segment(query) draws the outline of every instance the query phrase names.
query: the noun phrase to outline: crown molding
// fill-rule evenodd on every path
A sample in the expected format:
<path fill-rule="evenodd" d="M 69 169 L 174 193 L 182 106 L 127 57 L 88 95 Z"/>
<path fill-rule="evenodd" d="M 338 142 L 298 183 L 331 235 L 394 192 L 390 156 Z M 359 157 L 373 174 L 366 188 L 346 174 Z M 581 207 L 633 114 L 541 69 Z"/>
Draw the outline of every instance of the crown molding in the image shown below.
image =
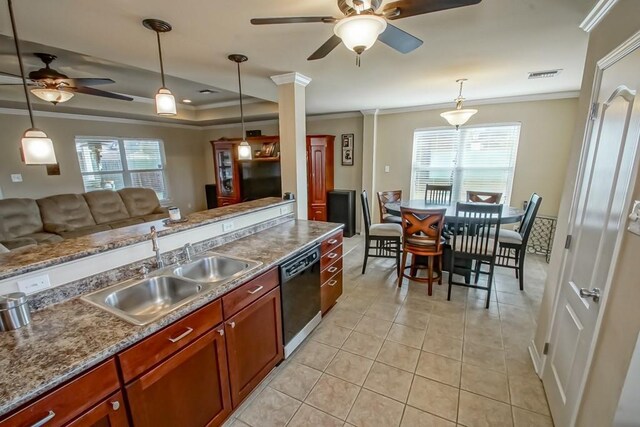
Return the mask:
<path fill-rule="evenodd" d="M 199 111 L 203 110 L 208 109 L 222 108 L 232 106 L 239 106 L 239 99 L 234 100 L 224 101 L 205 104 L 194 106 L 195 110 Z M 250 97 L 252 98 L 246 98 L 246 100 L 243 96 L 243 105 L 246 105 L 260 103 L 271 103 L 271 101 Z"/>
<path fill-rule="evenodd" d="M 340 113 L 335 113 L 306 116 L 306 121 L 316 121 L 340 119 L 353 118 L 362 118 L 362 114 L 359 112 L 344 112 Z M 206 130 L 217 129 L 223 129 L 236 128 L 241 126 L 240 121 L 235 123 L 231 123 L 206 126 L 201 128 Z M 266 125 L 278 125 L 278 119 L 268 119 L 268 120 L 245 122 L 246 127 Z"/>
<path fill-rule="evenodd" d="M 286 84 L 294 83 L 305 87 L 311 82 L 311 78 L 297 72 L 293 72 L 284 74 L 271 76 L 272 81 L 278 86 Z"/>
<path fill-rule="evenodd" d="M 602 20 L 611 9 L 619 0 L 599 0 L 586 17 L 578 27 L 588 33 L 590 33 Z"/>

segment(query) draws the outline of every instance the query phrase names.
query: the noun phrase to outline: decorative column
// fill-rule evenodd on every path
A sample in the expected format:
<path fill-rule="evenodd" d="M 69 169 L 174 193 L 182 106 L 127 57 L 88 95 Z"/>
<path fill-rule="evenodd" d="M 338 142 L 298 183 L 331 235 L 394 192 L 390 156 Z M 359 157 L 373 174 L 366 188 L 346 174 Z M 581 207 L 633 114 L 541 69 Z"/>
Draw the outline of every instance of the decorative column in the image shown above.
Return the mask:
<path fill-rule="evenodd" d="M 375 195 L 376 187 L 375 178 L 377 134 L 378 109 L 366 110 L 361 111 L 363 115 L 363 150 L 362 154 L 363 158 L 362 169 L 362 187 L 367 193 L 370 205 L 369 207 L 373 217 L 373 222 L 379 222 L 378 213 L 378 209 L 374 209 L 376 196 Z"/>
<path fill-rule="evenodd" d="M 270 77 L 278 87 L 279 128 L 281 161 L 282 187 L 283 193 L 288 192 L 295 194 L 297 219 L 308 219 L 308 212 L 306 148 L 306 122 L 305 99 L 305 88 L 311 82 L 310 78 L 296 72 L 284 74 Z"/>

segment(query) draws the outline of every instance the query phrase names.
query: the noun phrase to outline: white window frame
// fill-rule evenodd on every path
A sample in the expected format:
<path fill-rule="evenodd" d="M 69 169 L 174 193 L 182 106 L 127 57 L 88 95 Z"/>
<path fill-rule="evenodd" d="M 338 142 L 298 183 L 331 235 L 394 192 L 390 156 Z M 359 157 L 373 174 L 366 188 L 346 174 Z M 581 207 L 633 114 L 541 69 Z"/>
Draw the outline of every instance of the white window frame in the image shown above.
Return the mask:
<path fill-rule="evenodd" d="M 518 135 L 514 150 L 515 152 L 512 159 L 512 165 L 508 167 L 485 168 L 510 172 L 506 185 L 506 190 L 503 195 L 503 204 L 509 205 L 511 198 L 513 188 L 513 184 L 522 129 L 522 122 L 506 122 L 504 123 L 494 123 L 465 126 L 466 129 L 498 127 L 518 126 Z M 415 129 L 413 136 L 411 178 L 410 199 L 419 199 L 424 198 L 424 189 L 416 190 L 416 170 L 451 170 L 451 167 L 421 167 L 416 164 L 417 145 L 416 140 L 416 136 L 418 132 L 450 130 L 461 133 L 462 129 L 456 130 L 448 126 L 441 126 L 437 127 L 432 127 Z M 453 168 L 453 176 L 452 203 L 458 201 L 464 202 L 467 200 L 456 200 L 460 192 L 460 188 L 463 171 L 476 169 L 477 168 L 463 167 L 460 166 L 460 159 L 465 155 L 464 150 L 460 149 L 464 147 L 462 138 L 458 138 L 457 147 L 458 147 L 456 164 Z"/>
<path fill-rule="evenodd" d="M 122 170 L 112 171 L 106 171 L 84 172 L 80 169 L 81 178 L 86 175 L 103 175 L 122 174 L 125 187 L 133 187 L 132 183 L 131 174 L 143 172 L 156 172 L 161 171 L 164 183 L 166 197 L 160 200 L 161 204 L 165 205 L 171 202 L 170 192 L 166 170 L 166 157 L 163 140 L 159 138 L 122 137 L 107 136 L 75 136 L 74 143 L 74 148 L 77 156 L 77 143 L 96 141 L 95 142 L 112 140 L 118 142 L 120 157 L 121 158 Z M 130 170 L 129 171 L 124 140 L 129 141 L 158 141 L 160 150 L 162 169 L 140 169 Z M 84 178 L 83 180 L 83 188 L 84 186 Z"/>

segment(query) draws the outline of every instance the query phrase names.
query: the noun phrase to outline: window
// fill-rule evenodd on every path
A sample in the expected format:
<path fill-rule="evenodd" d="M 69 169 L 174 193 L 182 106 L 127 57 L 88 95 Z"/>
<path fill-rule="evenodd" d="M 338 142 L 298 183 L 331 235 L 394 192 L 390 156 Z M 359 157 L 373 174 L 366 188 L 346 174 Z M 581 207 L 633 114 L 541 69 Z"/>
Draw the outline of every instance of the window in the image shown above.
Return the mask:
<path fill-rule="evenodd" d="M 471 190 L 503 193 L 503 203 L 509 204 L 512 186 L 520 132 L 520 123 L 463 127 L 458 131 L 451 127 L 416 130 L 414 134 L 411 187 L 411 199 L 424 199 L 426 184 L 453 185 L 452 199 L 456 201 L 466 201 L 466 191 Z"/>
<path fill-rule="evenodd" d="M 164 152 L 162 140 L 144 139 L 114 138 L 98 138 L 76 137 L 76 150 L 86 192 L 103 189 L 117 190 L 126 187 L 145 187 L 154 189 L 161 201 L 169 198 L 166 186 Z"/>

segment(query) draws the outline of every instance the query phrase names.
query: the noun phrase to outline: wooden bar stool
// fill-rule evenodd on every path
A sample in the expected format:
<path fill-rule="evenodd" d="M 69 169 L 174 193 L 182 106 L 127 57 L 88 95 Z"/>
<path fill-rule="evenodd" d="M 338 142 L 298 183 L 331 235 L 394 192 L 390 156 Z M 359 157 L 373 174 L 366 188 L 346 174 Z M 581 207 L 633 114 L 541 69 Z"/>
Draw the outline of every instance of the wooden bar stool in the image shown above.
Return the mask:
<path fill-rule="evenodd" d="M 401 201 L 402 195 L 402 190 L 394 190 L 392 191 L 383 191 L 377 192 L 378 204 L 379 202 L 380 221 L 384 223 L 392 223 L 401 224 L 401 218 L 398 216 L 390 214 L 385 206 L 388 203 L 393 202 L 397 202 Z"/>
<path fill-rule="evenodd" d="M 428 295 L 432 296 L 432 282 L 437 279 L 439 284 L 442 284 L 442 253 L 444 242 L 442 234 L 446 209 L 411 209 L 401 207 L 401 212 L 403 235 L 403 251 L 398 286 L 401 286 L 403 277 L 407 277 L 411 280 L 428 283 Z M 417 256 L 428 258 L 428 278 L 416 278 L 416 260 Z M 407 257 L 410 252 L 412 256 L 411 276 L 404 273 Z M 438 275 L 434 277 L 434 264 L 438 258 Z"/>
<path fill-rule="evenodd" d="M 500 204 L 503 194 L 499 192 L 493 192 L 471 191 L 467 191 L 467 202 L 477 203 L 481 203 Z"/>

